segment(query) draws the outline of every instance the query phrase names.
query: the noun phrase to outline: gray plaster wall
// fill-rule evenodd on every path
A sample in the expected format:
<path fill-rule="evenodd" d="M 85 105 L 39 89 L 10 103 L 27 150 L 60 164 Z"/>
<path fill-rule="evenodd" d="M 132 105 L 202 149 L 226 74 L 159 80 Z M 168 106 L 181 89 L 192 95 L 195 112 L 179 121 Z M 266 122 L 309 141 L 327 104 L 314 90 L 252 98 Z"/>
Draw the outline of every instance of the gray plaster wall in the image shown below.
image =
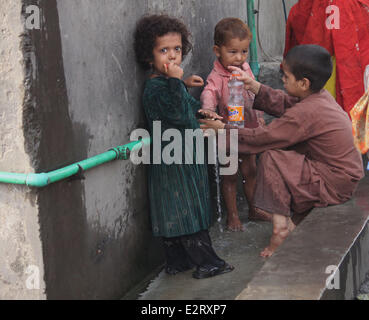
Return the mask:
<path fill-rule="evenodd" d="M 68 101 L 68 113 L 72 128 L 83 128 L 84 141 L 79 141 L 87 157 L 103 152 L 110 147 L 127 143 L 133 129 L 146 126 L 140 102 L 145 75 L 135 63 L 133 48 L 133 32 L 137 21 L 144 13 L 159 13 L 163 12 L 182 18 L 192 32 L 194 49 L 183 64 L 186 75 L 196 73 L 205 77 L 209 71 L 213 61 L 212 46 L 212 32 L 217 21 L 226 16 L 235 16 L 242 12 L 241 18 L 246 18 L 246 1 L 230 1 L 226 4 L 222 1 L 134 1 L 63 0 L 57 2 L 66 90 Z M 66 288 L 65 283 L 59 285 L 51 279 L 47 280 L 50 296 L 59 297 L 118 298 L 135 284 L 139 282 L 152 270 L 165 261 L 159 241 L 151 237 L 145 167 L 136 166 L 128 161 L 112 163 L 87 173 L 81 187 L 83 201 L 79 209 L 83 211 L 83 230 L 87 230 L 84 236 L 85 247 L 79 249 L 92 253 L 92 257 L 87 254 L 79 264 L 88 270 L 88 276 L 68 284 L 73 290 Z M 48 264 L 53 265 L 55 258 L 51 255 L 45 260 L 47 276 L 49 271 Z M 62 270 L 57 270 L 61 278 L 70 277 Z M 90 282 L 100 282 L 94 287 Z M 193 91 L 194 95 L 200 95 L 199 91 Z M 77 256 L 78 251 L 70 254 Z"/>
<path fill-rule="evenodd" d="M 43 279 L 43 261 L 38 221 L 38 213 L 37 196 L 29 187 L 0 184 L 0 299 L 45 299 L 45 285 Z M 23 56 L 20 43 L 22 34 L 24 30 L 21 18 L 21 2 L 12 0 L 2 0 L 0 4 L 1 19 L 0 24 L 0 139 L 0 171 L 17 172 L 33 172 L 33 167 L 25 148 L 25 141 L 22 128 L 23 110 L 23 102 L 25 97 Z"/>
<path fill-rule="evenodd" d="M 140 102 L 145 75 L 136 65 L 132 46 L 135 23 L 145 13 L 167 13 L 183 19 L 193 34 L 194 51 L 184 61 L 185 76 L 195 73 L 206 79 L 215 58 L 212 51 L 214 26 L 221 19 L 230 15 L 246 20 L 247 12 L 245 0 L 71 0 L 2 0 L 0 11 L 6 18 L 1 22 L 0 114 L 1 126 L 0 170 L 19 172 L 47 172 L 106 151 L 111 147 L 128 143 L 132 130 L 146 126 Z M 154 239 L 151 234 L 145 167 L 117 161 L 86 172 L 84 180 L 63 181 L 41 189 L 0 185 L 0 232 L 4 245 L 0 249 L 0 256 L 6 263 L 1 266 L 0 281 L 8 286 L 0 286 L 0 297 L 11 298 L 86 299 L 118 299 L 165 261 L 159 239 Z M 284 19 L 281 1 L 263 0 L 260 35 L 266 40 L 265 49 L 274 56 L 282 55 L 284 40 Z M 24 30 L 25 6 L 38 5 L 41 15 L 41 29 Z M 31 264 L 39 266 L 41 282 L 40 290 L 24 290 L 26 267 Z M 192 90 L 195 97 L 199 97 L 201 89 Z M 289 7 L 297 1 L 286 1 Z"/>
<path fill-rule="evenodd" d="M 259 12 L 255 18 L 256 29 L 258 32 L 260 41 L 257 41 L 258 49 L 258 55 L 259 61 L 263 61 L 280 60 L 284 50 L 285 42 L 285 31 L 286 25 L 284 12 L 282 2 L 281 0 L 254 0 L 255 9 L 259 9 Z M 292 6 L 296 4 L 299 0 L 285 0 L 287 16 Z M 257 20 L 259 17 L 259 24 Z"/>
<path fill-rule="evenodd" d="M 247 12 L 246 1 L 234 0 L 205 0 L 201 1 L 159 0 L 152 1 L 142 0 L 137 1 L 125 0 L 58 0 L 57 4 L 68 107 L 68 111 L 72 128 L 83 128 L 84 141 L 80 141 L 87 157 L 103 152 L 112 146 L 121 145 L 129 142 L 130 133 L 136 128 L 145 126 L 140 100 L 145 76 L 135 62 L 133 47 L 133 33 L 136 22 L 144 13 L 165 13 L 181 18 L 192 32 L 193 50 L 183 63 L 186 76 L 194 73 L 206 78 L 211 69 L 215 57 L 212 52 L 214 27 L 219 20 L 232 15 L 247 21 Z M 164 261 L 159 243 L 151 238 L 147 197 L 145 168 L 135 166 L 128 161 L 104 166 L 87 173 L 86 180 L 82 183 L 84 222 L 96 240 L 87 244 L 88 250 L 97 251 L 101 249 L 103 253 L 95 267 L 90 267 L 94 260 L 89 261 L 85 267 L 91 270 L 91 276 L 97 275 L 113 286 L 118 279 L 120 284 L 113 290 L 101 284 L 98 292 L 87 294 L 88 297 L 117 297 L 120 288 L 122 293 L 129 288 L 157 265 Z M 272 9 L 264 12 L 262 19 L 271 24 L 276 23 L 278 27 L 261 30 L 262 35 L 268 34 L 268 49 L 275 55 L 282 55 L 284 40 L 284 21 L 282 4 L 276 5 L 276 1 L 270 1 Z M 153 251 L 160 253 L 155 260 L 141 256 Z M 82 290 L 81 283 L 77 281 L 73 292 Z M 201 89 L 191 91 L 195 97 L 199 97 Z M 153 244 L 152 250 L 148 251 L 147 241 Z M 274 42 L 269 40 L 272 29 Z M 279 14 L 274 18 L 276 10 Z"/>

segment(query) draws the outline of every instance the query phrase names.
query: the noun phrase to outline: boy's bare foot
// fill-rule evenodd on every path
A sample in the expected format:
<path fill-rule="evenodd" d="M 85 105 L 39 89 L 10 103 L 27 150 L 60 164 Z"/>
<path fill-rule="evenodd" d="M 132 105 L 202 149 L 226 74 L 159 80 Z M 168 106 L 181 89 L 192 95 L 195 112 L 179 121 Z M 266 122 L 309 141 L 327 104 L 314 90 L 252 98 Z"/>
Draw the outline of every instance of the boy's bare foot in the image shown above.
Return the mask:
<path fill-rule="evenodd" d="M 297 227 L 296 226 L 292 220 L 293 219 L 289 218 L 288 223 L 288 228 L 289 232 L 295 231 L 293 230 Z"/>
<path fill-rule="evenodd" d="M 261 257 L 267 258 L 273 255 L 275 251 L 284 241 L 288 236 L 296 227 L 292 221 L 290 217 L 285 216 L 277 214 L 273 214 L 273 234 L 270 240 L 269 246 L 264 249 L 260 254 Z"/>
<path fill-rule="evenodd" d="M 255 209 L 249 212 L 249 220 L 254 221 L 272 221 L 272 214 L 269 213 L 261 209 L 257 208 L 255 208 Z"/>
<path fill-rule="evenodd" d="M 244 231 L 244 228 L 238 216 L 239 215 L 234 214 L 233 215 L 229 215 L 227 218 L 227 228 L 228 230 L 233 232 Z"/>
<path fill-rule="evenodd" d="M 273 253 L 274 253 L 275 249 L 268 247 L 266 247 L 260 254 L 261 257 L 266 258 L 270 257 Z"/>

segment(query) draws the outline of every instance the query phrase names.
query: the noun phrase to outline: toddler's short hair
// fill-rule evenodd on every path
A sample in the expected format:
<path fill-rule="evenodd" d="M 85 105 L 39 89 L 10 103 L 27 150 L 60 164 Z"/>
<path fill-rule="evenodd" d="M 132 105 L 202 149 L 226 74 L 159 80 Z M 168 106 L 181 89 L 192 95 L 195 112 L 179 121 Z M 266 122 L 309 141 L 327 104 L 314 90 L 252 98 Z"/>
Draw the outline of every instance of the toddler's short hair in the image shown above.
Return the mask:
<path fill-rule="evenodd" d="M 150 63 L 153 59 L 153 51 L 156 42 L 156 38 L 160 37 L 172 32 L 180 34 L 182 39 L 182 59 L 186 56 L 192 48 L 192 45 L 189 39 L 191 35 L 184 23 L 178 19 L 170 17 L 164 14 L 162 15 L 153 15 L 143 16 L 137 23 L 134 35 L 134 49 L 137 62 L 146 70 L 150 69 Z"/>
<path fill-rule="evenodd" d="M 252 40 L 252 33 L 250 29 L 242 20 L 237 18 L 229 17 L 230 18 L 225 18 L 218 22 L 215 28 L 214 37 L 214 44 L 220 47 L 227 44 L 230 39 L 238 38 L 241 40 L 248 39 Z"/>
<path fill-rule="evenodd" d="M 324 48 L 318 45 L 306 44 L 308 45 L 299 45 L 291 49 L 285 56 L 284 61 L 297 81 L 305 78 L 309 79 L 311 83 L 310 90 L 314 93 L 319 92 L 325 85 L 331 76 L 332 74 L 333 67 L 330 53 Z"/>

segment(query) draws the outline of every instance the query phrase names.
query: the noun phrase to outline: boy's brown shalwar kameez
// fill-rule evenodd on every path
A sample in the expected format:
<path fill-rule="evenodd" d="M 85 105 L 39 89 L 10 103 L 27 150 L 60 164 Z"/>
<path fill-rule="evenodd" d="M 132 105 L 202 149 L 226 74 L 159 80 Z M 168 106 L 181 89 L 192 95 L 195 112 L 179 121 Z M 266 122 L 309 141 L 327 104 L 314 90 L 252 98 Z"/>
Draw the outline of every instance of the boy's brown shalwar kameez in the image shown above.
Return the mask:
<path fill-rule="evenodd" d="M 347 115 L 326 90 L 311 95 L 301 101 L 280 90 L 275 90 L 262 85 L 254 103 L 254 108 L 264 111 L 277 117 L 269 126 L 252 129 L 238 129 L 238 152 L 242 154 L 251 154 L 262 153 L 258 164 L 257 183 L 254 200 L 256 207 L 271 213 L 275 213 L 289 216 L 293 213 L 302 213 L 314 207 L 321 207 L 342 203 L 350 199 L 359 181 L 364 175 L 362 159 L 353 142 L 351 121 Z M 226 125 L 229 146 L 229 129 L 236 127 Z"/>

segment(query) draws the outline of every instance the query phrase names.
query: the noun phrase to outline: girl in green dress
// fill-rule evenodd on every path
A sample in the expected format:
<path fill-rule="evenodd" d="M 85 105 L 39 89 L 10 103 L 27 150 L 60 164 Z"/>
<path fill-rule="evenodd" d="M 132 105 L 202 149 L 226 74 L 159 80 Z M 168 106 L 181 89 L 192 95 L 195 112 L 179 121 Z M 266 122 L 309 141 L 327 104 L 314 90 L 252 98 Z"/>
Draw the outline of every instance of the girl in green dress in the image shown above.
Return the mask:
<path fill-rule="evenodd" d="M 206 164 L 185 164 L 185 160 L 179 164 L 166 164 L 161 160 L 159 164 L 153 164 L 149 165 L 148 182 L 153 236 L 162 237 L 166 256 L 166 273 L 173 274 L 196 267 L 192 277 L 199 278 L 205 278 L 232 271 L 233 267 L 217 256 L 212 246 L 208 231 L 210 226 L 211 210 L 211 203 Z M 166 15 L 152 15 L 143 17 L 136 25 L 134 48 L 138 63 L 146 70 L 151 70 L 151 74 L 145 85 L 143 96 L 143 104 L 151 135 L 155 121 L 160 121 L 161 134 L 168 129 L 176 129 L 184 140 L 186 129 L 198 129 L 199 125 L 195 115 L 202 105 L 188 93 L 187 87 L 203 86 L 203 80 L 198 76 L 193 75 L 182 82 L 183 72 L 180 66 L 183 58 L 191 49 L 188 30 L 182 22 Z M 219 117 L 209 111 L 201 111 L 208 117 Z M 195 160 L 197 152 L 204 152 L 193 147 L 191 151 Z M 161 141 L 161 151 L 171 142 Z M 183 159 L 186 152 L 184 143 L 182 143 Z"/>

